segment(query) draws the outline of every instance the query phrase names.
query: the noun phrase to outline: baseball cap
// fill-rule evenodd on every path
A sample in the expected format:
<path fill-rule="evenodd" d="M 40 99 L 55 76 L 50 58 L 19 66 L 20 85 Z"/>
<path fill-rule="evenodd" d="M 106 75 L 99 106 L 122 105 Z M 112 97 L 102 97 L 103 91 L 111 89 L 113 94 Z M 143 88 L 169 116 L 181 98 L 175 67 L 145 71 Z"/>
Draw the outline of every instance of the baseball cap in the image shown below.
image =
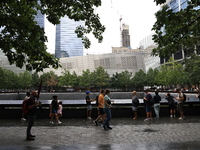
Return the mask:
<path fill-rule="evenodd" d="M 90 91 L 86 91 L 86 94 L 90 93 Z"/>

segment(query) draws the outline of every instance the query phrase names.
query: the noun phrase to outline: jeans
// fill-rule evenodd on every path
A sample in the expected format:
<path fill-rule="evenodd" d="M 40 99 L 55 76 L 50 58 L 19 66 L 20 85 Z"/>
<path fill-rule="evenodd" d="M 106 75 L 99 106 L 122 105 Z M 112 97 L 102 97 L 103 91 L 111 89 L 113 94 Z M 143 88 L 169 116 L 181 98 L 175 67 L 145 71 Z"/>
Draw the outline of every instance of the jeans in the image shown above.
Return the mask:
<path fill-rule="evenodd" d="M 107 127 L 109 127 L 109 121 L 110 121 L 112 117 L 111 112 L 111 108 L 104 108 L 104 111 L 106 115 L 106 119 L 103 125 Z"/>
<path fill-rule="evenodd" d="M 160 103 L 155 103 L 154 106 L 154 110 L 157 118 L 159 118 L 160 107 Z"/>
<path fill-rule="evenodd" d="M 27 133 L 27 137 L 31 135 L 31 129 L 34 124 L 35 118 L 36 120 L 36 115 L 32 116 L 28 115 L 28 122 Z"/>

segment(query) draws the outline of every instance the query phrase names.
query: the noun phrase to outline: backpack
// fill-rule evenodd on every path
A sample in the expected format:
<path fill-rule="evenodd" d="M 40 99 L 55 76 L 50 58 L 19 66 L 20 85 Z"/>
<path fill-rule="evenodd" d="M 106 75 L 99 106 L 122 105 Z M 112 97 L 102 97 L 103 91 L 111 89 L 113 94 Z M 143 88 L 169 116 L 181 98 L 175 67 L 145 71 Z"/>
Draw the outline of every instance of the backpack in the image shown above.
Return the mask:
<path fill-rule="evenodd" d="M 183 93 L 182 92 L 184 99 L 181 101 L 185 102 L 186 100 L 186 95 Z M 180 93 L 179 96 L 180 98 Z"/>
<path fill-rule="evenodd" d="M 24 114 L 28 114 L 29 112 L 28 103 L 27 105 L 28 100 L 31 99 L 31 98 L 28 99 L 25 99 L 22 104 L 22 109 Z"/>
<path fill-rule="evenodd" d="M 28 99 L 25 99 L 22 104 L 22 110 L 24 114 L 28 114 L 29 110 L 27 102 L 28 102 Z"/>
<path fill-rule="evenodd" d="M 96 97 L 96 106 L 100 105 L 98 103 L 98 99 L 99 95 L 97 96 Z"/>

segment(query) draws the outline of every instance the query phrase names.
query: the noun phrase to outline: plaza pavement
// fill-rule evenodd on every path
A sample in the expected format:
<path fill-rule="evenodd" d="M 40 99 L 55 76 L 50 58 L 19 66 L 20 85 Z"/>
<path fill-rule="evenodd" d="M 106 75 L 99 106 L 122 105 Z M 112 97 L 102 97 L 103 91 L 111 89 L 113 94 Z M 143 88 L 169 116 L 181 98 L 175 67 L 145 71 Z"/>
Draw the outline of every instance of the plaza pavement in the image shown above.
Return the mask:
<path fill-rule="evenodd" d="M 158 120 L 158 119 L 147 122 L 142 121 L 146 118 L 140 118 L 137 120 L 132 120 L 132 118 L 112 118 L 110 124 L 114 129 L 106 131 L 100 126 L 95 126 L 91 120 L 82 119 L 66 119 L 62 118 L 60 119 L 63 123 L 60 125 L 55 124 L 50 126 L 49 122 L 49 118 L 45 119 L 37 119 L 32 129 L 32 134 L 36 135 L 35 141 L 26 141 L 26 131 L 27 121 L 20 121 L 20 119 L 14 120 L 0 120 L 0 150 L 64 150 L 62 149 L 71 150 L 200 150 L 200 116 L 186 116 L 186 120 L 179 121 L 178 118 L 162 117 Z"/>

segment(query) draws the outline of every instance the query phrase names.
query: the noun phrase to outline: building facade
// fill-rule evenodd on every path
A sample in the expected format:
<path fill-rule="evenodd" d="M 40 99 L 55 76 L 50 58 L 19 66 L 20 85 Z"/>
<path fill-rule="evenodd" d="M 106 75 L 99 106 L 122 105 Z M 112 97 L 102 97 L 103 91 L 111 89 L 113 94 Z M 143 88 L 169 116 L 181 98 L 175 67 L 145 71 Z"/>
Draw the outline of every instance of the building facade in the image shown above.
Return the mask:
<path fill-rule="evenodd" d="M 44 70 L 44 72 L 54 71 L 57 75 L 62 75 L 62 71 L 63 73 L 65 69 L 70 71 L 70 73 L 76 72 L 77 75 L 82 75 L 83 71 L 86 71 L 88 68 L 91 72 L 93 71 L 97 68 L 101 66 L 106 70 L 111 77 L 113 74 L 120 73 L 127 70 L 128 71 L 133 73 L 133 75 L 141 69 L 145 72 L 146 72 L 150 69 L 148 68 L 154 68 L 152 69 L 159 67 L 160 63 L 160 61 L 159 57 L 154 57 L 150 55 L 152 48 L 148 48 L 150 49 L 141 50 L 141 49 L 131 51 L 123 52 L 116 51 L 116 52 L 105 54 L 94 54 L 83 56 L 72 57 L 60 58 L 60 60 L 62 68 L 55 69 L 49 68 Z"/>
<path fill-rule="evenodd" d="M 174 13 L 178 12 L 182 9 L 185 9 L 188 5 L 188 1 L 191 1 L 189 0 L 167 0 L 166 5 L 168 5 L 170 9 L 172 9 Z M 184 54 L 184 52 L 182 48 L 182 46 L 180 46 L 177 53 L 173 54 L 171 57 L 175 60 L 181 61 L 182 60 L 185 58 L 186 54 Z M 166 57 L 164 58 L 160 58 L 160 63 L 163 64 L 169 61 L 170 57 Z"/>
<path fill-rule="evenodd" d="M 36 15 L 34 20 L 35 20 L 40 27 L 43 28 L 45 27 L 45 16 L 39 11 L 37 11 L 37 15 Z"/>
<path fill-rule="evenodd" d="M 79 56 L 83 56 L 83 44 L 81 39 L 77 37 L 77 35 L 75 32 L 76 27 L 82 25 L 83 27 L 83 22 L 77 22 L 68 18 L 67 16 L 60 18 L 60 24 L 56 25 L 56 34 L 55 51 L 55 55 L 57 58 L 70 57 Z"/>
<path fill-rule="evenodd" d="M 129 28 L 129 26 L 125 24 L 122 24 L 122 29 L 121 34 L 122 38 L 121 36 L 122 42 L 121 46 L 124 47 L 126 47 L 131 48 L 130 41 Z"/>

